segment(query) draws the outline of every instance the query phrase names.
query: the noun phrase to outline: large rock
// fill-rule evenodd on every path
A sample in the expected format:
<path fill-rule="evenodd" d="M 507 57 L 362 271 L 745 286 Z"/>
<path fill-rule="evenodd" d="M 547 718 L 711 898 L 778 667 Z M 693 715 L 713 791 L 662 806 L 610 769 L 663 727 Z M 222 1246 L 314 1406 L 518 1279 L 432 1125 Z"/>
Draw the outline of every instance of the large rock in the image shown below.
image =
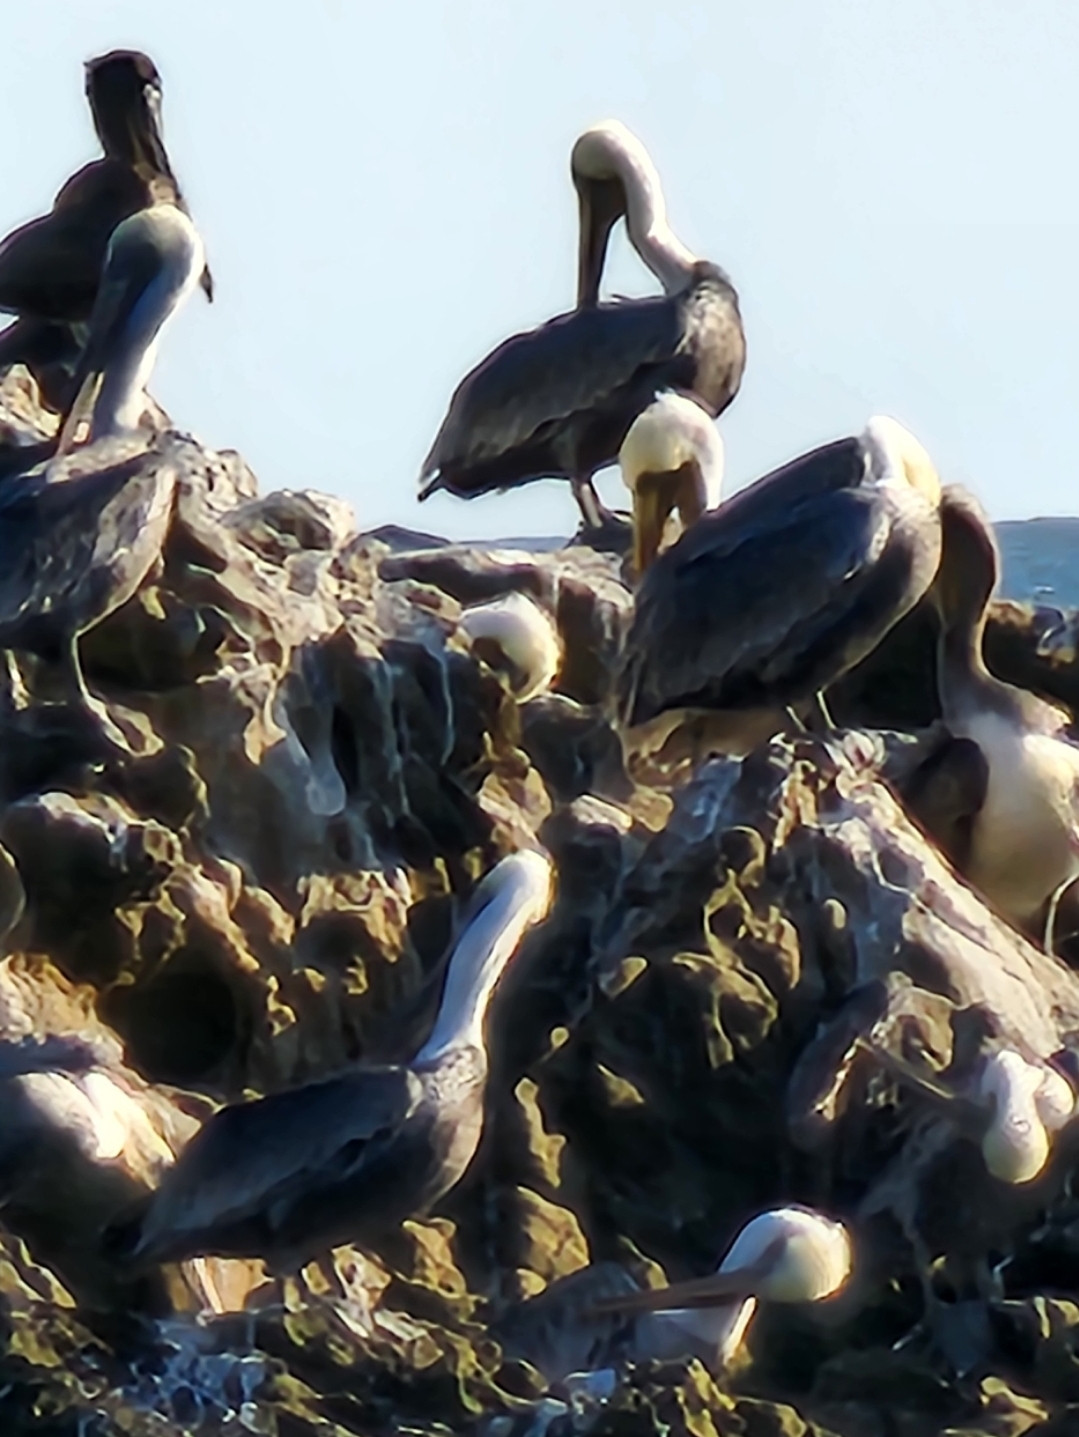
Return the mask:
<path fill-rule="evenodd" d="M 644 788 L 627 777 L 609 711 L 614 663 L 632 602 L 616 559 L 576 547 L 547 553 L 452 546 L 398 531 L 361 535 L 342 501 L 309 490 L 263 496 L 241 458 L 168 439 L 181 482 L 160 564 L 134 598 L 83 642 L 88 683 L 128 738 L 131 757 L 102 762 L 86 732 L 13 671 L 0 698 L 0 874 L 11 877 L 0 1007 L 8 1045 L 80 1040 L 176 1150 L 214 1102 L 300 1083 L 356 1060 L 406 1056 L 429 1026 L 457 907 L 498 856 L 538 838 L 558 864 L 558 899 L 494 1001 L 486 1133 L 471 1171 L 428 1221 L 408 1223 L 372 1264 L 381 1304 L 374 1333 L 357 1334 L 320 1299 L 195 1323 L 191 1273 L 169 1281 L 175 1316 L 160 1317 L 161 1295 L 112 1289 L 93 1240 L 103 1221 L 154 1181 L 165 1151 L 118 1177 L 90 1153 L 78 1182 L 24 1188 L 0 1214 L 0 1431 L 14 1434 L 256 1432 L 339 1434 L 481 1430 L 494 1434 L 897 1434 L 1067 1432 L 1079 1405 L 1070 1286 L 1079 1273 L 1068 1140 L 1045 1178 L 1011 1202 L 952 1123 L 871 1072 L 840 1082 L 852 1009 L 866 992 L 915 1007 L 944 1068 L 971 1012 L 992 1010 L 1004 1035 L 1047 1057 L 1079 1032 L 1079 980 L 997 919 L 960 881 L 895 798 L 918 746 L 899 736 L 775 742 L 741 762 L 713 761 L 672 794 Z M 590 1268 L 631 1285 L 708 1271 L 745 1217 L 773 1201 L 807 1201 L 846 1216 L 855 1230 L 857 1274 L 849 1291 L 817 1312 L 762 1311 L 736 1369 L 714 1374 L 689 1357 L 553 1383 L 543 1370 L 555 1295 L 588 1290 Z M 558 623 L 567 658 L 554 692 L 519 708 L 458 627 L 462 606 L 515 588 L 528 592 Z M 843 722 L 922 727 L 935 718 L 931 630 L 918 614 L 835 697 Z M 999 671 L 1067 701 L 1079 698 L 1069 619 L 1008 605 L 994 610 L 989 657 Z M 9 379 L 0 396 L 11 432 L 41 438 L 30 395 Z M 558 1334 L 560 1370 L 581 1350 L 572 1299 Z M 260 1275 L 214 1279 L 242 1301 Z"/>

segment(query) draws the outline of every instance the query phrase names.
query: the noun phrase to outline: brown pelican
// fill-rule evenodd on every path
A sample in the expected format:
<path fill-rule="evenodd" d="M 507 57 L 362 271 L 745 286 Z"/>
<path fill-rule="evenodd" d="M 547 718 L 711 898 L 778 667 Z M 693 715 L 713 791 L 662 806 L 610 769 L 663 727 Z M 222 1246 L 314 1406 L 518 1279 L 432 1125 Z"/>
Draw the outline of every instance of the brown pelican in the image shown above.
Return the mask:
<path fill-rule="evenodd" d="M 545 610 L 523 593 L 512 592 L 494 600 L 467 608 L 462 615 L 459 626 L 470 638 L 474 652 L 496 670 L 504 673 L 517 700 L 522 703 L 547 690 L 557 675 L 561 660 L 561 646 L 557 628 Z"/>
<path fill-rule="evenodd" d="M 781 1303 L 812 1303 L 834 1296 L 846 1285 L 852 1269 L 852 1247 L 847 1227 L 808 1208 L 795 1205 L 770 1209 L 754 1217 L 740 1230 L 713 1276 L 631 1294 L 620 1294 L 595 1302 L 593 1312 L 627 1314 L 662 1313 L 670 1328 L 665 1345 L 680 1339 L 683 1353 L 704 1340 L 712 1346 L 717 1367 L 728 1363 L 741 1344 L 760 1300 Z"/>
<path fill-rule="evenodd" d="M 313 1257 L 345 1243 L 372 1244 L 409 1217 L 423 1213 L 458 1181 L 471 1161 L 482 1131 L 487 1063 L 482 1024 L 493 990 L 528 928 L 545 918 L 551 900 L 552 870 L 549 860 L 538 852 L 521 852 L 501 861 L 476 890 L 467 923 L 450 959 L 441 1005 L 430 1037 L 409 1064 L 363 1068 L 262 1099 L 226 1107 L 209 1120 L 165 1176 L 142 1215 L 112 1234 L 112 1243 L 138 1262 L 149 1263 L 207 1254 L 263 1257 L 279 1273 L 294 1272 Z"/>
<path fill-rule="evenodd" d="M 148 455 L 140 442 L 132 458 L 131 431 L 136 429 L 145 403 L 144 391 L 163 326 L 191 292 L 203 267 L 202 244 L 189 218 L 175 206 L 161 204 L 122 221 L 111 240 L 86 346 L 76 371 L 77 394 L 59 440 L 61 454 L 84 440 L 103 441 L 92 453 L 99 463 L 86 473 L 89 451 L 57 460 L 43 470 L 11 480 L 0 488 L 0 545 L 5 556 L 0 574 L 0 646 L 66 662 L 79 701 L 92 708 L 78 659 L 78 639 L 132 596 L 159 554 L 171 515 L 177 473 L 166 452 Z"/>
<path fill-rule="evenodd" d="M 861 1044 L 890 1075 L 934 1102 L 966 1134 L 978 1140 L 988 1172 L 1003 1182 L 1016 1185 L 1031 1182 L 1042 1173 L 1050 1156 L 1052 1136 L 1070 1122 L 1076 1111 L 1076 1093 L 1063 1073 L 1052 1063 L 1002 1044 L 980 1054 L 962 1082 L 943 1080 L 926 1067 L 926 1071 L 872 1043 Z"/>
<path fill-rule="evenodd" d="M 677 507 L 684 531 L 720 502 L 724 465 L 724 452 L 721 437 L 707 413 L 692 399 L 673 393 L 663 393 L 634 420 L 619 451 L 619 463 L 624 483 L 633 496 L 634 564 L 639 578 L 659 552 L 667 518 Z"/>
<path fill-rule="evenodd" d="M 941 622 L 938 656 L 938 680 L 943 720 L 953 735 L 977 744 L 985 761 L 985 794 L 971 821 L 969 845 L 963 866 L 965 875 L 1010 922 L 1035 932 L 1048 911 L 1045 942 L 1051 947 L 1053 899 L 1079 875 L 1079 749 L 1065 737 L 1066 715 L 1054 706 L 991 675 L 982 654 L 987 607 L 999 577 L 999 556 L 992 530 L 976 499 L 954 485 L 945 490 L 941 510 L 943 553 L 940 574 L 933 591 Z"/>
<path fill-rule="evenodd" d="M 88 1009 L 86 995 L 39 958 L 6 957 L 0 963 L 0 1102 L 5 1117 L 0 1125 L 0 1203 L 4 1224 L 26 1241 L 37 1259 L 51 1266 L 79 1299 L 93 1306 L 167 1308 L 167 1287 L 158 1281 L 137 1281 L 102 1260 L 97 1250 L 100 1228 L 153 1186 L 198 1125 L 199 1099 L 190 1112 L 174 1096 L 149 1084 L 124 1064 L 121 1043 Z M 0 943 L 8 939 L 24 912 L 25 897 L 16 865 L 7 850 L 0 847 Z M 198 1300 L 217 1305 L 214 1276 L 204 1268 L 191 1274 Z"/>
<path fill-rule="evenodd" d="M 593 472 L 614 462 L 629 426 L 660 390 L 677 389 L 693 395 L 712 417 L 718 416 L 737 395 L 745 362 L 745 341 L 736 292 L 723 270 L 692 255 L 668 226 L 658 175 L 641 142 L 618 122 L 606 122 L 583 133 L 574 145 L 571 168 L 581 205 L 578 309 L 504 342 L 461 381 L 421 471 L 420 500 L 441 489 L 467 499 L 548 476 L 570 479 L 587 528 L 601 528 L 605 515 L 591 482 Z M 632 245 L 664 286 L 664 296 L 596 304 L 608 237 L 616 220 L 624 214 Z"/>
<path fill-rule="evenodd" d="M 187 209 L 164 147 L 161 128 L 161 79 L 152 61 L 139 51 L 114 51 L 91 60 L 86 67 L 86 93 L 105 157 L 82 168 L 59 190 L 50 213 L 15 229 L 0 245 L 0 310 L 19 316 L 0 336 L 0 368 L 25 362 L 43 385 L 44 397 L 61 409 L 68 398 L 63 372 L 75 362 L 80 337 L 71 328 L 89 320 L 110 238 L 119 222 L 151 204 L 166 202 Z M 204 266 L 200 282 L 212 299 L 212 278 Z"/>
<path fill-rule="evenodd" d="M 859 436 L 840 440 L 808 453 L 760 480 L 700 519 L 646 571 L 639 586 L 618 680 L 618 705 L 625 732 L 703 712 L 726 728 L 721 747 L 741 753 L 776 729 L 781 711 L 811 698 L 866 656 L 897 621 L 923 596 L 934 578 L 940 559 L 939 480 L 928 455 L 916 439 L 894 420 L 876 416 Z"/>

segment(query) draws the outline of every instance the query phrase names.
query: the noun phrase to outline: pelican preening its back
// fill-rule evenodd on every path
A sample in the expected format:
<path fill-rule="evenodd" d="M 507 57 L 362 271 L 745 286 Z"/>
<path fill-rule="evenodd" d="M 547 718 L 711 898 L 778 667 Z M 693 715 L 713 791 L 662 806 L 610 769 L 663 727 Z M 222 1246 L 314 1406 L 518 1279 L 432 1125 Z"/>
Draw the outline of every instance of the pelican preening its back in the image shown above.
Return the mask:
<path fill-rule="evenodd" d="M 479 887 L 449 964 L 440 1010 L 429 1038 L 409 1064 L 363 1068 L 252 1102 L 226 1107 L 213 1116 L 191 1142 L 138 1219 L 117 1229 L 111 1240 L 135 1261 L 157 1262 L 204 1254 L 259 1256 L 279 1271 L 290 1271 L 338 1244 L 374 1242 L 407 1218 L 423 1213 L 458 1181 L 470 1162 L 481 1135 L 487 1064 L 482 1025 L 491 994 L 527 930 L 545 917 L 551 901 L 552 867 L 539 852 L 521 852 L 501 861 Z"/>
<path fill-rule="evenodd" d="M 794 1205 L 769 1210 L 751 1219 L 740 1230 L 713 1276 L 672 1284 L 664 1288 L 621 1294 L 594 1303 L 594 1311 L 627 1314 L 660 1313 L 698 1339 L 708 1334 L 715 1342 L 719 1365 L 730 1360 L 742 1341 L 759 1301 L 783 1303 L 813 1303 L 834 1296 L 846 1285 L 852 1270 L 853 1255 L 850 1235 L 845 1225 L 807 1208 Z"/>
<path fill-rule="evenodd" d="M 598 527 L 603 512 L 590 481 L 595 471 L 615 462 L 629 427 L 661 390 L 676 389 L 694 396 L 711 417 L 720 414 L 737 394 L 745 361 L 745 343 L 736 292 L 722 269 L 696 258 L 675 237 L 667 224 L 657 173 L 641 143 L 623 126 L 611 122 L 584 133 L 574 146 L 572 168 L 581 203 L 579 309 L 504 342 L 460 382 L 420 474 L 420 500 L 441 488 L 466 499 L 551 476 L 571 480 L 587 527 Z M 632 243 L 664 284 L 663 296 L 601 304 L 595 303 L 607 240 L 614 221 L 624 214 Z"/>
<path fill-rule="evenodd" d="M 669 715 L 702 710 L 731 717 L 734 743 L 740 714 L 760 741 L 760 717 L 811 698 L 864 658 L 926 592 L 936 573 L 941 552 L 940 483 L 929 457 L 916 439 L 892 419 L 876 417 L 861 434 L 814 450 L 753 484 L 701 519 L 646 571 L 639 587 L 618 681 L 620 718 L 627 731 Z"/>
<path fill-rule="evenodd" d="M 65 405 L 56 394 L 55 374 L 71 366 L 78 354 L 78 336 L 72 328 L 90 319 L 110 238 L 119 222 L 151 205 L 164 202 L 186 207 L 166 152 L 161 129 L 161 79 L 150 58 L 138 51 L 114 51 L 90 61 L 86 68 L 86 93 L 105 157 L 82 168 L 59 190 L 51 212 L 14 230 L 0 245 L 0 310 L 19 316 L 0 336 L 0 368 L 24 361 L 43 383 L 44 396 L 60 408 Z M 200 279 L 208 296 L 212 298 L 212 280 L 205 266 Z"/>
<path fill-rule="evenodd" d="M 945 489 L 941 512 L 944 545 L 940 575 L 933 592 L 941 623 L 938 680 L 943 720 L 954 736 L 976 743 L 985 760 L 985 792 L 972 821 L 965 875 L 1006 918 L 1020 926 L 1035 928 L 1056 894 L 1079 875 L 1079 750 L 1065 735 L 1066 714 L 1032 694 L 998 679 L 987 670 L 982 653 L 987 607 L 999 578 L 1000 558 L 991 528 L 976 499 L 957 487 Z"/>

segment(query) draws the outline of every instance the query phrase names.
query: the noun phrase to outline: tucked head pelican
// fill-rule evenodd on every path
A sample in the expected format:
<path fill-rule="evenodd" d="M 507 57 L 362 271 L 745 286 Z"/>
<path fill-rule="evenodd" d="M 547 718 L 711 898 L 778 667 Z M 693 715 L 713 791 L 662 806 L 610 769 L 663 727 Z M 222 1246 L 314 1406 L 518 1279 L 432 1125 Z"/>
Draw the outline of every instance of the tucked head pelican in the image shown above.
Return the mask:
<path fill-rule="evenodd" d="M 474 651 L 492 667 L 504 673 L 516 698 L 523 703 L 549 688 L 557 675 L 561 661 L 561 645 L 557 628 L 545 610 L 523 593 L 513 592 L 492 601 L 465 609 L 459 626 L 469 636 Z"/>
<path fill-rule="evenodd" d="M 482 1131 L 487 1063 L 483 1032 L 485 1013 L 495 987 L 527 930 L 546 916 L 552 897 L 551 861 L 538 852 L 520 852 L 501 861 L 476 890 L 465 925 L 450 960 L 440 1010 L 429 1038 L 409 1064 L 363 1068 L 258 1100 L 222 1108 L 203 1127 L 169 1171 L 141 1216 L 112 1230 L 111 1244 L 137 1262 L 159 1262 L 202 1254 L 259 1256 L 280 1272 L 294 1271 L 313 1257 L 345 1242 L 372 1243 L 410 1217 L 422 1214 L 460 1179 L 472 1158 Z"/>
<path fill-rule="evenodd" d="M 940 559 L 939 479 L 923 447 L 893 419 L 873 418 L 861 435 L 818 448 L 763 478 L 700 519 L 645 572 L 638 591 L 619 678 L 619 708 L 625 731 L 667 714 L 700 711 L 731 716 L 776 713 L 811 698 L 863 659 L 928 590 Z M 749 725 L 759 742 L 759 723 Z"/>
<path fill-rule="evenodd" d="M 667 224 L 658 175 L 642 145 L 624 126 L 612 121 L 585 132 L 574 147 L 572 169 L 581 204 L 578 310 L 503 342 L 460 382 L 420 474 L 420 500 L 441 489 L 467 499 L 549 476 L 570 479 L 587 529 L 596 530 L 610 520 L 594 492 L 592 474 L 614 462 L 631 423 L 661 389 L 677 389 L 694 396 L 712 418 L 719 415 L 737 395 L 745 362 L 745 339 L 735 289 L 721 268 L 698 259 L 677 240 Z M 597 304 L 600 275 L 610 228 L 621 213 L 626 215 L 631 242 L 663 284 L 664 296 Z"/>
<path fill-rule="evenodd" d="M 722 488 L 724 453 L 720 435 L 706 412 L 689 397 L 664 392 L 630 426 L 618 456 L 623 478 L 634 499 L 634 563 L 639 577 L 659 552 L 667 517 L 677 507 L 684 532 L 707 511 L 718 507 Z"/>
<path fill-rule="evenodd" d="M 1076 1111 L 1076 1092 L 1056 1065 L 999 1043 L 983 1053 L 967 1076 L 955 1084 L 871 1044 L 862 1044 L 883 1068 L 901 1083 L 928 1098 L 964 1134 L 978 1142 L 988 1171 L 1002 1182 L 1014 1185 L 1028 1184 L 1040 1176 L 1049 1160 L 1053 1135 L 1069 1123 Z"/>
<path fill-rule="evenodd" d="M 677 1283 L 664 1288 L 613 1297 L 595 1304 L 595 1312 L 660 1313 L 699 1339 L 701 1319 L 710 1322 L 720 1363 L 728 1361 L 742 1342 L 759 1301 L 809 1304 L 836 1295 L 847 1284 L 852 1268 L 852 1245 L 847 1227 L 808 1208 L 793 1205 L 769 1210 L 753 1218 L 740 1230 L 713 1276 Z"/>

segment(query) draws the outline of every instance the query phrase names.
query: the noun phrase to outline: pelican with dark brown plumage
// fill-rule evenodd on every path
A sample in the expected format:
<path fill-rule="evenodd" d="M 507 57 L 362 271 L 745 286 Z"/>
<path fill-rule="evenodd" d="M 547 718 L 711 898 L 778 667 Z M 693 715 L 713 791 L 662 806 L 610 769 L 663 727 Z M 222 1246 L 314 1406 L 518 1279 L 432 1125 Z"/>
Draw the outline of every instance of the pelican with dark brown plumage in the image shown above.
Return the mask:
<path fill-rule="evenodd" d="M 736 290 L 717 265 L 698 259 L 675 236 L 668 223 L 658 174 L 642 143 L 622 124 L 610 120 L 583 133 L 574 146 L 570 168 L 580 201 L 578 308 L 502 343 L 461 381 L 421 471 L 420 500 L 441 489 L 465 499 L 554 476 L 571 481 L 587 531 L 601 531 L 612 519 L 600 503 L 591 482 L 594 472 L 615 462 L 629 427 L 660 391 L 674 389 L 693 396 L 712 419 L 722 413 L 738 393 L 745 362 L 745 340 Z M 598 304 L 600 279 L 612 227 L 623 216 L 634 248 L 663 285 L 664 295 Z"/>
<path fill-rule="evenodd" d="M 937 572 L 941 552 L 940 481 L 927 453 L 914 437 L 893 419 L 876 417 L 861 434 L 816 449 L 763 478 L 700 519 L 646 571 L 638 589 L 618 680 L 618 706 L 624 737 L 705 714 L 723 729 L 722 751 L 743 753 L 778 730 L 786 709 L 810 700 L 866 656 L 927 591 Z"/>
<path fill-rule="evenodd" d="M 375 1243 L 406 1219 L 424 1213 L 461 1178 L 473 1157 L 482 1131 L 487 1062 L 483 1025 L 491 995 L 528 929 L 545 918 L 552 896 L 552 866 L 544 854 L 525 850 L 502 860 L 485 878 L 474 895 L 467 922 L 450 959 L 440 1010 L 430 1037 L 408 1064 L 363 1068 L 251 1102 L 226 1107 L 213 1116 L 192 1141 L 139 1216 L 111 1232 L 107 1241 L 135 1262 L 148 1264 L 201 1255 L 258 1256 L 284 1275 L 343 1243 Z"/>
<path fill-rule="evenodd" d="M 150 57 L 138 51 L 117 50 L 91 60 L 86 67 L 86 94 L 104 155 L 77 171 L 60 190 L 49 213 L 17 228 L 0 243 L 0 310 L 18 317 L 0 336 L 0 370 L 19 362 L 27 365 L 38 380 L 45 401 L 59 410 L 70 400 L 69 371 L 74 366 L 95 301 L 110 238 L 121 221 L 155 204 L 170 203 L 186 213 L 186 206 L 164 145 L 161 120 L 162 81 Z M 209 299 L 213 296 L 212 276 L 204 263 L 200 281 Z"/>

